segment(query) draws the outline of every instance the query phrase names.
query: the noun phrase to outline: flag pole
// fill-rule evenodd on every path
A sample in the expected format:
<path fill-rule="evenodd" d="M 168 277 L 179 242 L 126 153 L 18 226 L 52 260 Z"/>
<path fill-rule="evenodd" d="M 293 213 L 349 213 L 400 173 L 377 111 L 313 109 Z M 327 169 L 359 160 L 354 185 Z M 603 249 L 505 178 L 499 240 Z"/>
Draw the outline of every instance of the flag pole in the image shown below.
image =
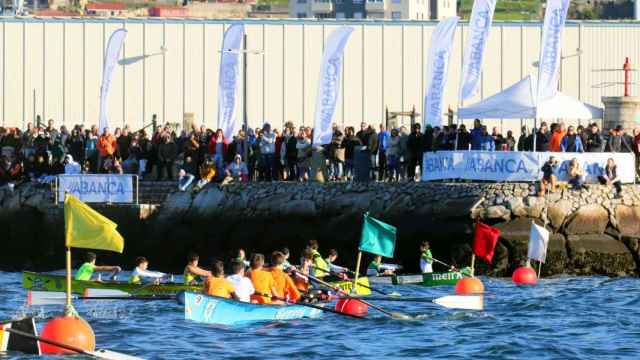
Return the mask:
<path fill-rule="evenodd" d="M 66 301 L 64 311 L 64 315 L 68 317 L 73 316 L 75 312 L 73 308 L 72 302 L 71 287 L 72 283 L 71 276 L 71 248 L 67 246 L 66 249 Z"/>
<path fill-rule="evenodd" d="M 360 265 L 361 265 L 362 251 L 359 251 L 358 253 L 356 267 L 355 272 L 353 285 L 352 290 L 352 292 L 357 293 L 357 284 L 359 275 Z"/>
<path fill-rule="evenodd" d="M 475 277 L 475 255 L 472 251 L 471 264 L 471 276 L 474 277 Z"/>
<path fill-rule="evenodd" d="M 542 261 L 538 261 L 539 263 L 538 269 L 538 273 L 537 275 L 538 279 L 540 278 L 542 263 Z"/>

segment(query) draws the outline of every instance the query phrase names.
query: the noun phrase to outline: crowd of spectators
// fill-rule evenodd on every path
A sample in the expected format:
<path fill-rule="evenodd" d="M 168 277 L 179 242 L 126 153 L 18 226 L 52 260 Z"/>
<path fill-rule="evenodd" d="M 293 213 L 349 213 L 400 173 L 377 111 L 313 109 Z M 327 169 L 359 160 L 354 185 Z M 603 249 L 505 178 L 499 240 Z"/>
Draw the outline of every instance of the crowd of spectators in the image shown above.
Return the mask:
<path fill-rule="evenodd" d="M 380 181 L 410 181 L 418 179 L 424 152 L 441 150 L 528 151 L 581 152 L 633 152 L 638 155 L 640 147 L 640 133 L 627 134 L 619 127 L 604 135 L 596 124 L 568 128 L 562 123 L 547 125 L 544 121 L 536 132 L 528 132 L 525 127 L 517 140 L 509 130 L 504 137 L 495 126 L 491 132 L 477 119 L 469 132 L 465 126 L 423 127 L 418 123 L 387 130 L 384 124 L 375 125 L 362 123 L 358 131 L 352 127 L 343 128 L 334 125 L 331 143 L 318 148 L 312 146 L 312 128 L 301 126 L 297 128 L 289 121 L 280 132 L 266 123 L 261 128 L 241 130 L 231 139 L 226 139 L 222 130 L 213 131 L 203 126 L 177 132 L 171 126 L 157 127 L 149 137 L 146 130 L 132 131 L 129 127 L 110 129 L 76 125 L 69 131 L 65 125 L 57 127 L 52 119 L 45 125 L 29 123 L 24 131 L 14 128 L 0 128 L 0 185 L 25 181 L 50 182 L 56 175 L 86 173 L 136 174 L 145 179 L 162 180 L 178 180 L 181 189 L 193 188 L 198 189 L 212 181 L 307 181 L 311 175 L 313 151 L 323 152 L 326 162 L 328 181 L 349 181 L 354 179 L 356 156 L 367 159 L 370 179 Z"/>

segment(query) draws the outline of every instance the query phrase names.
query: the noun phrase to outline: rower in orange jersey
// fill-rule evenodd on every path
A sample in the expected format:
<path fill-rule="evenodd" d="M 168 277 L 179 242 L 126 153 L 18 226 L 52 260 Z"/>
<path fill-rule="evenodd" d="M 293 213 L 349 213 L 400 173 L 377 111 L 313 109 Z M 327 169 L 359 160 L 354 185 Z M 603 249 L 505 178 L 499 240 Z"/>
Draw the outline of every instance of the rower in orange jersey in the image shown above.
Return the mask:
<path fill-rule="evenodd" d="M 271 273 L 275 281 L 275 285 L 278 297 L 287 299 L 290 302 L 296 302 L 301 296 L 293 281 L 289 275 L 284 272 L 284 267 L 285 255 L 278 251 L 276 251 L 272 254 L 271 267 Z"/>
<path fill-rule="evenodd" d="M 253 254 L 250 264 L 251 270 L 247 275 L 251 280 L 255 289 L 255 293 L 251 297 L 251 302 L 264 304 L 271 303 L 271 296 L 277 296 L 277 292 L 275 286 L 275 282 L 271 272 L 263 269 L 264 261 L 264 255 L 260 254 Z"/>
<path fill-rule="evenodd" d="M 220 297 L 225 298 L 232 298 L 239 301 L 239 297 L 236 295 L 234 286 L 224 277 L 224 264 L 218 260 L 214 260 L 212 263 L 212 270 L 211 268 L 212 275 L 205 280 L 203 287 L 203 293 L 207 295 Z"/>

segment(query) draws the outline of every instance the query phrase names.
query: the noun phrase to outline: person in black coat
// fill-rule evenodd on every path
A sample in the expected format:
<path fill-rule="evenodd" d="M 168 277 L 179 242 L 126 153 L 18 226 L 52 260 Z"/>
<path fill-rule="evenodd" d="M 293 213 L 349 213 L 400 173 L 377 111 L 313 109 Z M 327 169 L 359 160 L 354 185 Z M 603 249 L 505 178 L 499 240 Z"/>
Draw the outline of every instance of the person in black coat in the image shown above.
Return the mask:
<path fill-rule="evenodd" d="M 596 124 L 592 124 L 590 134 L 589 132 L 587 136 L 587 140 L 586 144 L 584 144 L 587 152 L 602 152 L 603 146 L 603 140 L 601 136 L 598 128 Z"/>
<path fill-rule="evenodd" d="M 422 156 L 424 149 L 424 137 L 421 131 L 421 125 L 417 123 L 413 125 L 412 132 L 408 137 L 407 143 L 408 161 L 407 176 L 409 181 L 415 181 L 416 170 L 416 166 L 419 166 L 422 170 Z"/>
<path fill-rule="evenodd" d="M 535 152 L 548 152 L 550 143 L 551 136 L 548 130 L 546 122 L 543 122 L 539 130 L 536 135 L 536 145 Z"/>

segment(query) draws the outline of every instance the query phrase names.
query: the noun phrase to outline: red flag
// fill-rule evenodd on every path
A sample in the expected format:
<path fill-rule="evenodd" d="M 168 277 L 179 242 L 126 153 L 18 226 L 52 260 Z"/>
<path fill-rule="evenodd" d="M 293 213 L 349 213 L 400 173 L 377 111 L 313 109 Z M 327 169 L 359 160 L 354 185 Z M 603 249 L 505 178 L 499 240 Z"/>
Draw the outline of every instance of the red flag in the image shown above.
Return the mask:
<path fill-rule="evenodd" d="M 491 264 L 494 253 L 495 246 L 500 235 L 500 230 L 477 221 L 475 229 L 475 234 L 473 244 L 473 253 L 478 257 L 488 263 Z"/>

